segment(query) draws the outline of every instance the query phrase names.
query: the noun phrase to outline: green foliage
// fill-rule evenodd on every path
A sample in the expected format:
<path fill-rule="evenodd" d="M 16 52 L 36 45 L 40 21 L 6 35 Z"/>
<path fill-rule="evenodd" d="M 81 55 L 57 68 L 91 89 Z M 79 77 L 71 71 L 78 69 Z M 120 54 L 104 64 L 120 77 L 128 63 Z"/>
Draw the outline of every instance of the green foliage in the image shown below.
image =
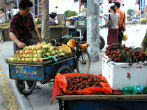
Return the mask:
<path fill-rule="evenodd" d="M 129 9 L 127 12 L 127 13 L 129 16 L 133 16 L 135 13 L 136 12 L 132 9 Z"/>
<path fill-rule="evenodd" d="M 64 13 L 65 16 L 67 16 L 70 11 L 71 10 L 66 10 Z"/>
<path fill-rule="evenodd" d="M 78 13 L 76 11 L 66 10 L 64 13 L 66 17 L 76 16 Z"/>

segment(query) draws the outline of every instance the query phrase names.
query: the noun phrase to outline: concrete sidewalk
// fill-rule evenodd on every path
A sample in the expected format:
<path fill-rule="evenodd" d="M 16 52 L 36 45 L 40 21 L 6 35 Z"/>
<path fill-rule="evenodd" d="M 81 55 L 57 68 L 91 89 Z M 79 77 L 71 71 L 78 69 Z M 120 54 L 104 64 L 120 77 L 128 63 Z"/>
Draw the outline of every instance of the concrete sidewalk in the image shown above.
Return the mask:
<path fill-rule="evenodd" d="M 1 64 L 0 66 L 0 110 L 18 110 L 18 107 L 16 102 L 16 98 L 15 97 L 12 89 L 9 88 L 11 88 L 10 83 L 8 79 L 2 69 Z"/>
<path fill-rule="evenodd" d="M 2 69 L 1 69 L 5 75 L 7 79 L 7 82 L 8 80 L 10 86 L 9 89 L 12 90 L 16 98 L 16 101 L 18 105 L 18 109 L 15 110 L 31 110 L 31 108 L 29 104 L 27 98 L 20 94 L 16 88 L 15 83 L 15 81 L 10 79 L 9 76 L 9 70 L 8 65 L 5 61 L 8 57 L 13 56 L 14 52 L 13 54 L 13 43 L 10 41 L 6 42 L 0 43 L 0 62 Z M 4 110 L 2 109 L 0 109 L 0 110 Z M 14 110 L 16 109 L 11 109 Z"/>

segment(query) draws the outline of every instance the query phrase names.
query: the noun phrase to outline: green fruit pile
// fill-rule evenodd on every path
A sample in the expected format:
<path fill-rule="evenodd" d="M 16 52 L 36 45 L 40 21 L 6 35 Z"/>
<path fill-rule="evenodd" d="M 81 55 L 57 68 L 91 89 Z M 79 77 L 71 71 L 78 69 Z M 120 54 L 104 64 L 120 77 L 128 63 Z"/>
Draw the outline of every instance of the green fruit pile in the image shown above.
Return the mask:
<path fill-rule="evenodd" d="M 71 53 L 64 51 L 63 50 L 61 46 L 54 46 L 50 43 L 46 44 L 48 43 L 43 42 L 41 43 L 36 44 L 38 45 L 32 45 L 24 47 L 24 49 L 23 50 L 19 50 L 15 52 L 17 53 L 13 56 L 8 58 L 8 61 L 15 62 L 43 62 L 43 58 L 44 59 L 50 56 L 59 57 L 57 56 L 62 56 L 66 55 L 71 54 Z"/>

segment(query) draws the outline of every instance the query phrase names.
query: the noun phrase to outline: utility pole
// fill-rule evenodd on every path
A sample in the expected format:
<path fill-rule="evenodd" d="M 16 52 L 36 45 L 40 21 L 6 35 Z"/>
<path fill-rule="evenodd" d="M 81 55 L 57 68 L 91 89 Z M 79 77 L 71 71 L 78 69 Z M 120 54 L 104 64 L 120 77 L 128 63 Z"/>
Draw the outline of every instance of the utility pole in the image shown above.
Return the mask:
<path fill-rule="evenodd" d="M 100 42 L 99 38 L 100 40 L 99 29 L 99 23 L 98 25 L 99 17 L 99 5 L 100 3 L 99 2 L 101 1 L 97 0 L 87 0 L 87 6 L 88 4 L 87 11 L 87 42 L 91 45 L 88 48 L 88 52 L 90 53 L 91 61 L 99 61 L 100 48 L 100 44 L 99 40 Z"/>
<path fill-rule="evenodd" d="M 43 10 L 42 15 L 42 23 L 41 36 L 43 37 L 44 41 L 50 42 L 51 38 L 50 40 L 50 29 L 48 28 L 49 16 L 49 0 L 42 0 L 42 10 L 43 8 L 42 12 Z"/>
<path fill-rule="evenodd" d="M 31 9 L 31 13 L 33 17 L 34 21 L 35 19 L 35 0 L 29 0 L 33 3 L 33 7 Z"/>
<path fill-rule="evenodd" d="M 19 0 L 16 0 L 17 7 L 19 10 Z"/>

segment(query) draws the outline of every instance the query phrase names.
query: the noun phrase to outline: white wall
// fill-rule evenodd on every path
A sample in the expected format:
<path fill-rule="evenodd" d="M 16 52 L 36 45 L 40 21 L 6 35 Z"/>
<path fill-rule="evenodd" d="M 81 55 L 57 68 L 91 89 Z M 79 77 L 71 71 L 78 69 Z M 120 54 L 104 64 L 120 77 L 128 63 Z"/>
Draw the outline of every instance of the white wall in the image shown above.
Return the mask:
<path fill-rule="evenodd" d="M 129 8 L 136 10 L 137 10 L 136 7 L 136 0 L 124 0 L 124 2 L 123 2 L 125 7 L 128 9 Z"/>
<path fill-rule="evenodd" d="M 59 14 L 63 14 L 65 12 L 63 11 L 70 10 L 74 11 L 79 12 L 79 2 L 74 2 L 74 0 L 49 0 L 49 11 L 50 13 L 55 11 L 57 11 L 58 15 Z M 54 7 L 58 6 L 58 9 L 56 10 L 56 8 Z"/>

